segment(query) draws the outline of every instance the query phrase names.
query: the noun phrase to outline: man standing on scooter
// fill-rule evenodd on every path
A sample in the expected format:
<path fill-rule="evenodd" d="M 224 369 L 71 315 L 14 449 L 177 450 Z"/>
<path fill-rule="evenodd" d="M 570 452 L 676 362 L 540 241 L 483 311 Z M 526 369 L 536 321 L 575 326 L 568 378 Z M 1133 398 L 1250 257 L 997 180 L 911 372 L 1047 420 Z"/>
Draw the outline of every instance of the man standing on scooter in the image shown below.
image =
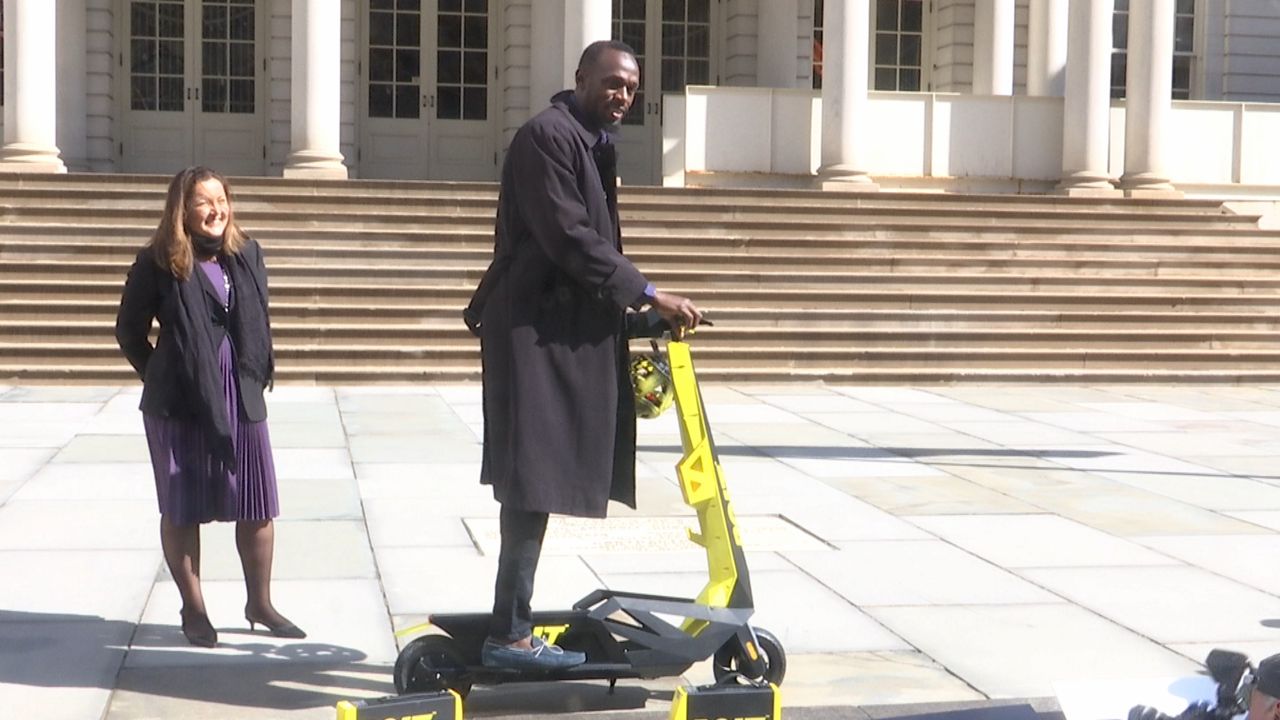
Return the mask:
<path fill-rule="evenodd" d="M 611 136 L 631 106 L 641 78 L 633 49 L 618 41 L 599 41 L 585 48 L 575 74 L 575 88 L 554 95 L 551 106 L 525 123 L 514 136 L 503 169 L 496 226 L 494 258 L 464 316 L 482 344 L 485 434 L 481 482 L 492 485 L 500 510 L 501 543 L 492 620 L 481 658 L 486 667 L 555 670 L 581 664 L 586 657 L 532 637 L 531 595 L 549 513 L 604 518 L 610 498 L 635 508 L 635 412 L 628 371 L 627 312 L 650 306 L 667 324 L 695 328 L 703 317 L 691 300 L 656 289 L 622 253 L 617 207 L 616 148 Z"/>

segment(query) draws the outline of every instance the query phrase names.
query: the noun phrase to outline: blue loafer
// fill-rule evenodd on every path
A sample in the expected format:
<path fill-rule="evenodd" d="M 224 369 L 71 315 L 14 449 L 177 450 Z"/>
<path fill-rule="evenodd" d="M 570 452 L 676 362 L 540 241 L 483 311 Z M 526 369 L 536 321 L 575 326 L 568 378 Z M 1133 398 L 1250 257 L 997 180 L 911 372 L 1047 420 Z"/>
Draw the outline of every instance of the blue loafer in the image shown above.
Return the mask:
<path fill-rule="evenodd" d="M 547 643 L 534 636 L 531 640 L 533 646 L 531 650 L 496 642 L 487 638 L 482 648 L 481 660 L 484 667 L 524 670 L 554 670 L 570 668 L 584 663 L 587 659 L 584 653 L 564 649 L 552 644 Z"/>

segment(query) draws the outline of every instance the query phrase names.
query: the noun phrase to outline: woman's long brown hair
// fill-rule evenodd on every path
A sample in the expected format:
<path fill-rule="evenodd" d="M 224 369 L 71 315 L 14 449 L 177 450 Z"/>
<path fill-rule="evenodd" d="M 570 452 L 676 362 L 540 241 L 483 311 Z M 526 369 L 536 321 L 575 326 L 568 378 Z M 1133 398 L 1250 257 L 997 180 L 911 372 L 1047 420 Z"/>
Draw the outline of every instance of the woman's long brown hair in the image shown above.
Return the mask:
<path fill-rule="evenodd" d="M 223 253 L 236 255 L 243 246 L 247 237 L 235 221 L 233 200 L 230 187 L 223 176 L 211 169 L 203 166 L 195 166 L 184 169 L 175 175 L 169 185 L 163 215 L 148 245 L 152 250 L 156 263 L 182 281 L 189 278 L 194 266 L 194 252 L 190 233 L 185 223 L 185 215 L 196 185 L 210 179 L 218 180 L 222 185 L 228 201 L 228 219 L 223 239 Z"/>

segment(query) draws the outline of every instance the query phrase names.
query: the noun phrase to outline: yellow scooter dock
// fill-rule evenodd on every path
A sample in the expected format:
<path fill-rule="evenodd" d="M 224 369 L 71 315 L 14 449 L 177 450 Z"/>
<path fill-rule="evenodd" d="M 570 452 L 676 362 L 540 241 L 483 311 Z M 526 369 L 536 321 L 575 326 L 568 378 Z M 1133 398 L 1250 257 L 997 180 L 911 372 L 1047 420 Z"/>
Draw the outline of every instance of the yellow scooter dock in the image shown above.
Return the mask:
<path fill-rule="evenodd" d="M 342 701 L 337 704 L 337 720 L 463 720 L 463 710 L 461 697 L 454 691 L 446 689 L 438 692 L 358 701 Z"/>

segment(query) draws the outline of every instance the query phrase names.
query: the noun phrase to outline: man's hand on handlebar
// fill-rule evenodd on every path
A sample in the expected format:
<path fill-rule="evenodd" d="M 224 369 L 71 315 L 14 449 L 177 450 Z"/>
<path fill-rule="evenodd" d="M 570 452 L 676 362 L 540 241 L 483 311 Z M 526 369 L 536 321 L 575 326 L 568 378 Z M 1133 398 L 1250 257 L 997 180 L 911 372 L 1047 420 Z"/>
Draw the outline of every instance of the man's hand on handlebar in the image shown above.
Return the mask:
<path fill-rule="evenodd" d="M 651 305 L 658 313 L 675 331 L 680 328 L 687 330 L 693 329 L 703 322 L 703 314 L 690 299 L 677 295 L 660 291 L 655 292 Z"/>

